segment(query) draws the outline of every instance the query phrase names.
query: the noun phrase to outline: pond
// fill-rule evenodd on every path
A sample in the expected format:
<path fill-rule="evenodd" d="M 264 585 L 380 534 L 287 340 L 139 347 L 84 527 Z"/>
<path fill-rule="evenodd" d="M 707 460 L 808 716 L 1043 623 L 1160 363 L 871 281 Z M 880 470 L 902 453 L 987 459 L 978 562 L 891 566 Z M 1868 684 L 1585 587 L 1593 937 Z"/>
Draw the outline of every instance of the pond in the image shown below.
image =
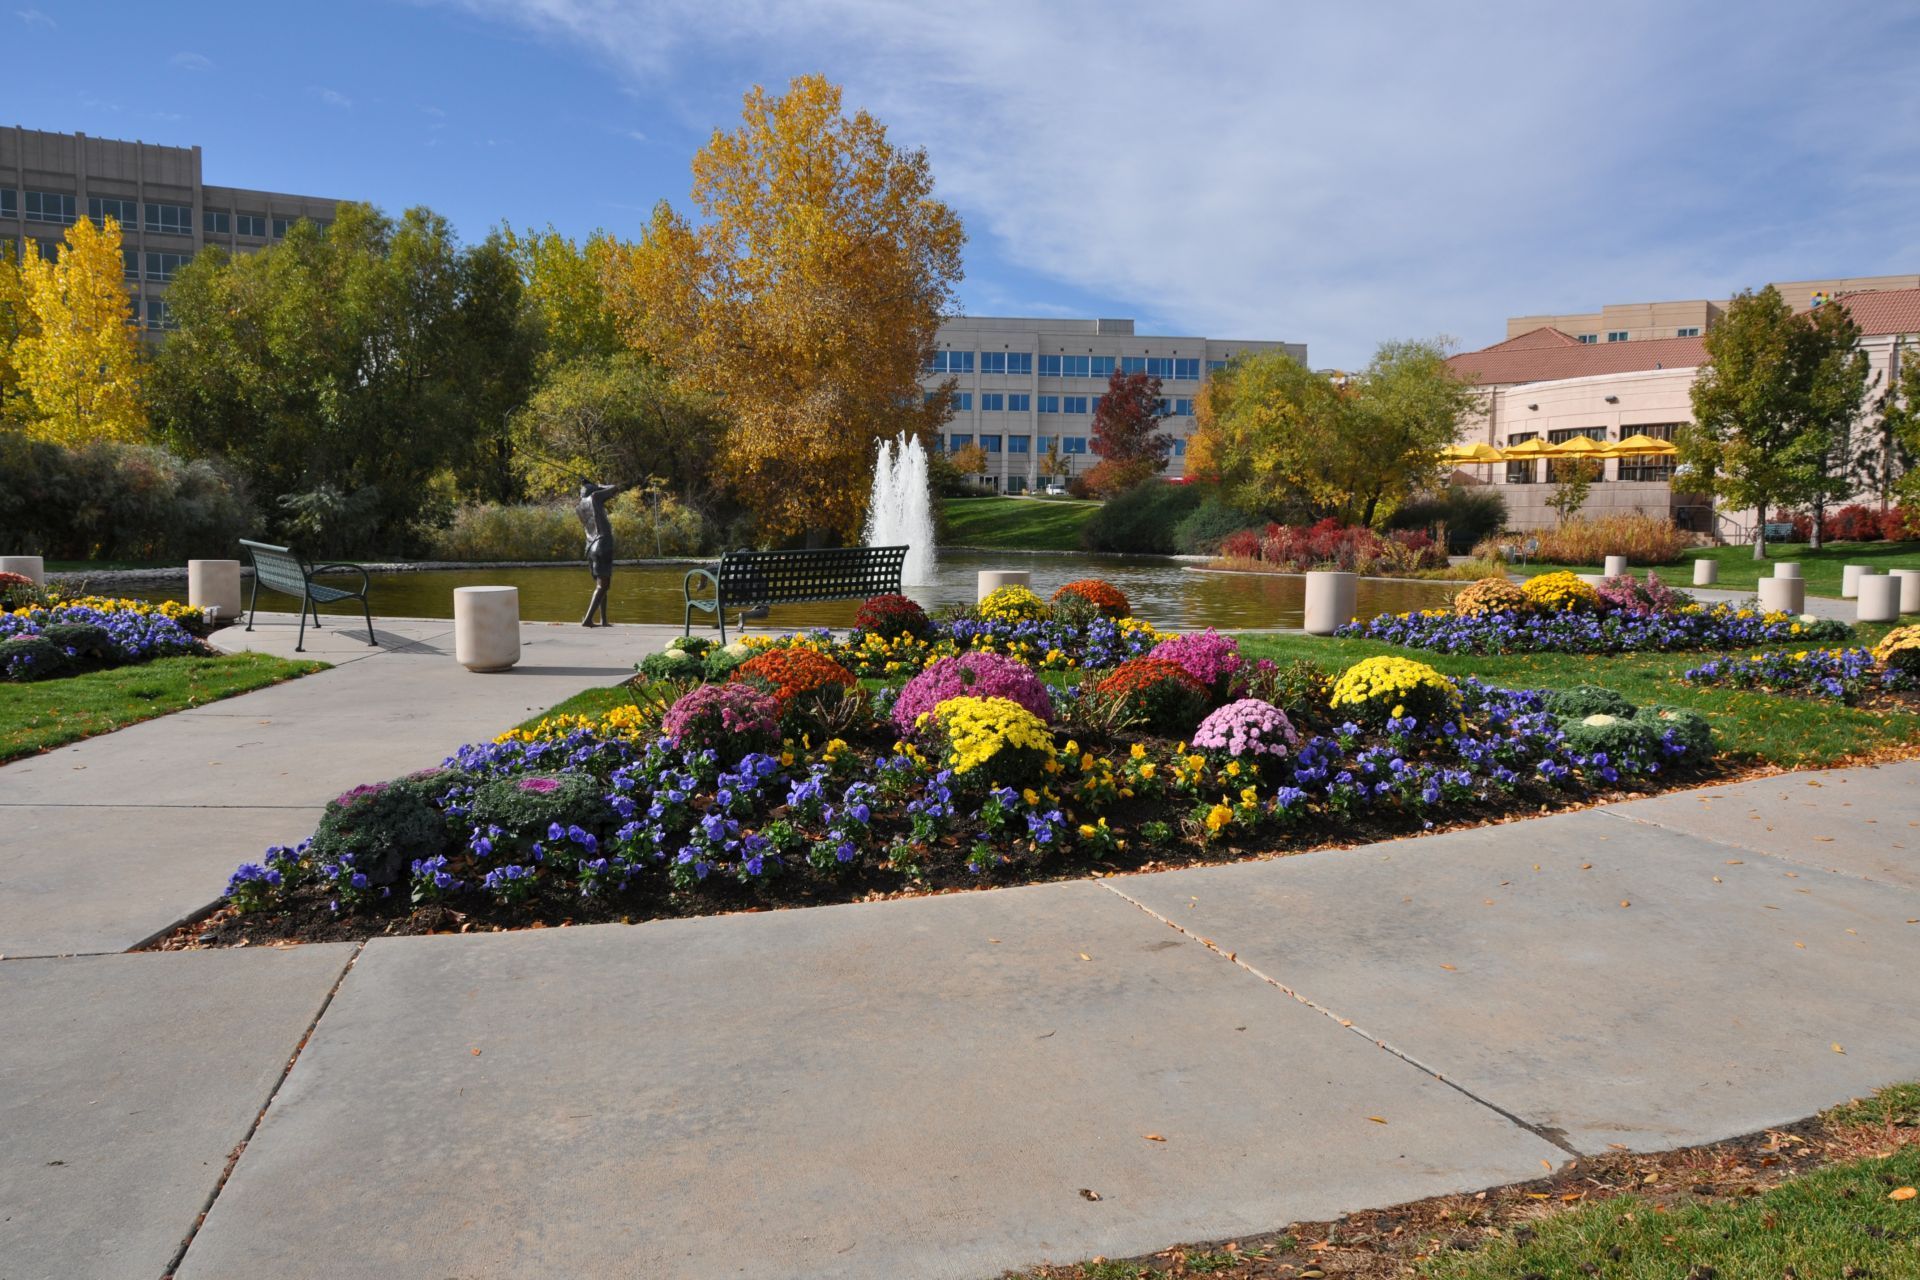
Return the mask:
<path fill-rule="evenodd" d="M 940 554 L 935 582 L 906 591 L 927 608 L 974 601 L 980 569 L 1029 569 L 1035 590 L 1046 597 L 1066 581 L 1091 576 L 1109 580 L 1128 595 L 1135 614 L 1166 630 L 1299 627 L 1303 619 L 1304 579 L 1290 575 L 1198 572 L 1168 558 L 1099 556 L 1064 553 L 1003 554 L 954 551 Z M 380 573 L 373 576 L 372 600 L 376 616 L 450 618 L 453 587 L 472 585 L 509 585 L 519 587 L 521 615 L 527 621 L 573 621 L 582 616 L 592 584 L 581 565 L 507 569 L 479 568 Z M 683 613 L 682 585 L 686 571 L 699 561 L 621 565 L 615 572 L 608 614 L 615 623 L 680 623 Z M 1358 616 L 1441 605 L 1460 584 L 1361 579 L 1358 585 Z M 858 604 L 850 601 L 781 607 L 753 624 L 754 630 L 851 625 Z M 185 599 L 184 582 L 170 587 L 128 590 L 126 594 L 155 598 Z M 262 606 L 288 610 L 289 597 L 264 596 Z M 322 613 L 357 612 L 357 608 L 323 606 Z"/>

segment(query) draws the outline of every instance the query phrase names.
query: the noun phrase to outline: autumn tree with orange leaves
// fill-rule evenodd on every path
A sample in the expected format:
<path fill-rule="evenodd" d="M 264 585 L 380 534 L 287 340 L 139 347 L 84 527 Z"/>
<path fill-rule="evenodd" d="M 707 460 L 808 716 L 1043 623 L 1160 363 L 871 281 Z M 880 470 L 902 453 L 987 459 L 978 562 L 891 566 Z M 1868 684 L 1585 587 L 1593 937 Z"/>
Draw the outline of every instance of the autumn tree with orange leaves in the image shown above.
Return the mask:
<path fill-rule="evenodd" d="M 662 202 L 638 243 L 618 248 L 607 265 L 608 291 L 625 341 L 658 359 L 688 388 L 717 396 L 730 420 L 718 445 L 722 482 L 754 513 L 764 538 L 857 536 L 863 523 L 877 441 L 904 430 L 930 440 L 950 412 L 948 391 L 924 399 L 918 378 L 961 274 L 964 233 L 955 213 L 932 195 L 934 183 L 925 151 L 895 148 L 882 125 L 865 111 L 844 114 L 840 89 L 820 76 L 803 76 L 778 97 L 757 86 L 745 96 L 742 125 L 732 133 L 717 132 L 693 160 L 694 223 Z"/>

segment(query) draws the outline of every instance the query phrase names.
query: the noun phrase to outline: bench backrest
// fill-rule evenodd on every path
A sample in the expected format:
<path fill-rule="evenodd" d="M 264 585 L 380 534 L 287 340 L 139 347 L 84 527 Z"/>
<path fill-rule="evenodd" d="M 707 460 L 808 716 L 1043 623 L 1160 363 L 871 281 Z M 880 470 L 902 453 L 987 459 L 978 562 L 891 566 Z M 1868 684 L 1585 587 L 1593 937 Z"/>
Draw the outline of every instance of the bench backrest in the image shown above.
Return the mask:
<path fill-rule="evenodd" d="M 242 539 L 239 544 L 247 550 L 252 560 L 257 579 L 262 585 L 296 595 L 304 595 L 308 581 L 305 568 L 299 556 L 287 548 Z"/>
<path fill-rule="evenodd" d="M 722 606 L 795 603 L 837 599 L 865 598 L 899 592 L 907 546 L 734 552 L 725 554 L 715 572 Z"/>

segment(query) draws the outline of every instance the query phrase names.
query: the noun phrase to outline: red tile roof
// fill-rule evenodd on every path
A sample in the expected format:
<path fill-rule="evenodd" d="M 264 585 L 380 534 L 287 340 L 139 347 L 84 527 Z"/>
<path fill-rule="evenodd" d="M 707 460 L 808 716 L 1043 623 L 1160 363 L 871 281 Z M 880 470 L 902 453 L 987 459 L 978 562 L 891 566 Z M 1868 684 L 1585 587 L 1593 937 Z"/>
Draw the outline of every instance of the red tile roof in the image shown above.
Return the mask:
<path fill-rule="evenodd" d="M 1836 301 L 1845 305 L 1865 335 L 1904 334 L 1920 334 L 1920 288 L 1874 291 L 1864 291 L 1841 295 Z"/>
<path fill-rule="evenodd" d="M 1487 348 L 1451 357 L 1448 364 L 1458 372 L 1473 378 L 1480 386 L 1494 386 L 1653 370 L 1697 367 L 1706 362 L 1704 344 L 1699 337 L 1651 339 L 1606 343 L 1582 343 L 1555 328 L 1543 327 Z"/>

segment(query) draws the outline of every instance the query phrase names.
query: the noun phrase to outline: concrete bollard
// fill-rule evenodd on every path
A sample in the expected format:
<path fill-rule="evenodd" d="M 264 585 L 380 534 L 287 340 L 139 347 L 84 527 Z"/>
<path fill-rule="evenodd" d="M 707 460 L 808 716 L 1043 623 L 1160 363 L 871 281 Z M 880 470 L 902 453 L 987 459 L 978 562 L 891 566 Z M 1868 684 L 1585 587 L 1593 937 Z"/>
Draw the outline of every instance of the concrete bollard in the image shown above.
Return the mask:
<path fill-rule="evenodd" d="M 1900 582 L 1889 574 L 1862 574 L 1857 583 L 1856 619 L 1860 622 L 1897 622 L 1900 610 Z"/>
<path fill-rule="evenodd" d="M 1855 564 L 1845 564 L 1843 568 L 1843 574 L 1841 594 L 1843 598 L 1855 598 L 1858 593 L 1858 583 L 1862 577 L 1873 572 L 1870 566 Z"/>
<path fill-rule="evenodd" d="M 1803 576 L 1801 563 L 1796 561 L 1777 562 L 1773 568 L 1773 577 L 1799 579 Z"/>
<path fill-rule="evenodd" d="M 517 588 L 508 586 L 473 586 L 454 589 L 455 660 L 473 672 L 499 672 L 508 670 L 520 659 L 521 651 Z"/>
<path fill-rule="evenodd" d="M 1695 559 L 1693 566 L 1693 586 L 1712 586 L 1718 582 L 1718 561 L 1708 558 Z"/>
<path fill-rule="evenodd" d="M 984 599 L 995 590 L 1008 586 L 1031 587 L 1031 572 L 1026 570 L 980 570 L 977 576 L 977 602 Z"/>
<path fill-rule="evenodd" d="M 16 573 L 28 578 L 37 586 L 45 586 L 44 558 L 39 556 L 26 556 L 0 556 L 0 572 Z"/>
<path fill-rule="evenodd" d="M 1780 612 L 1798 616 L 1805 611 L 1805 584 L 1802 579 L 1791 577 L 1763 577 L 1758 580 L 1758 598 L 1761 608 L 1768 612 Z"/>
<path fill-rule="evenodd" d="M 189 604 L 204 610 L 218 609 L 217 618 L 225 623 L 237 620 L 243 611 L 241 568 L 239 560 L 217 559 L 190 559 L 188 563 L 188 588 Z"/>
<path fill-rule="evenodd" d="M 1616 577 L 1628 574 L 1629 570 L 1627 557 L 1623 555 L 1609 555 L 1604 557 L 1604 577 Z"/>
<path fill-rule="evenodd" d="M 1598 574 L 1575 574 L 1576 577 L 1597 589 L 1606 582 L 1608 575 L 1602 573 Z"/>
<path fill-rule="evenodd" d="M 1337 627 L 1353 620 L 1356 604 L 1358 575 L 1350 572 L 1332 571 L 1310 571 L 1305 574 L 1304 629 L 1310 634 L 1326 636 L 1333 634 Z"/>
<path fill-rule="evenodd" d="M 1902 613 L 1913 613 L 1920 612 L 1920 569 L 1896 569 L 1889 572 L 1900 582 L 1899 597 L 1899 608 Z"/>

